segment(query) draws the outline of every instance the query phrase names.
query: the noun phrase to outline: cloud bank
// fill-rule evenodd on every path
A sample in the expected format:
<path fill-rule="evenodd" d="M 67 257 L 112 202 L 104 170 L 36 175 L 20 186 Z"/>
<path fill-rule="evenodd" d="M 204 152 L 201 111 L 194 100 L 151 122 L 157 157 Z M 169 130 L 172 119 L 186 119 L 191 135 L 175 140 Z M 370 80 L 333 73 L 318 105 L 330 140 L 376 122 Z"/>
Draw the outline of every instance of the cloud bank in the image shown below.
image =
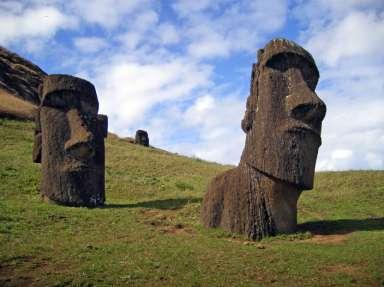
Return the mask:
<path fill-rule="evenodd" d="M 71 73 L 86 78 L 96 85 L 100 103 L 100 111 L 109 115 L 110 130 L 122 136 L 132 136 L 137 129 L 148 129 L 151 144 L 175 152 L 222 163 L 237 164 L 244 144 L 244 135 L 240 128 L 250 81 L 251 64 L 256 61 L 256 51 L 273 37 L 284 37 L 294 40 L 310 51 L 318 64 L 321 76 L 317 92 L 327 105 L 328 109 L 323 128 L 323 144 L 319 152 L 317 170 L 363 169 L 384 169 L 384 115 L 382 111 L 384 88 L 384 51 L 381 46 L 384 35 L 384 12 L 382 1 L 375 0 L 353 1 L 298 0 L 292 1 L 277 0 L 261 1 L 201 0 L 190 1 L 114 0 L 81 1 L 77 0 L 30 0 L 26 1 L 1 1 L 0 6 L 0 44 L 32 60 L 50 73 Z"/>

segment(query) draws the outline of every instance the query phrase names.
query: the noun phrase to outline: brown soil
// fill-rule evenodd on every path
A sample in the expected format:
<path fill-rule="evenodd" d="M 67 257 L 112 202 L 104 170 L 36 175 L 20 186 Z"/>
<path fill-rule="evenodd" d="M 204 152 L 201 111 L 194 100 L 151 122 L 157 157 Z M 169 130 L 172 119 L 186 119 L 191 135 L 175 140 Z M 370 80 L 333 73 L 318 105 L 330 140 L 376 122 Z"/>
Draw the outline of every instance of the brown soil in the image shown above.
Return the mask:
<path fill-rule="evenodd" d="M 23 257 L 12 258 L 8 260 L 4 261 L 0 263 L 0 286 L 34 286 L 34 282 L 33 278 L 29 273 L 34 271 L 35 269 L 39 269 L 43 264 L 33 262 L 34 258 L 30 256 L 21 256 Z M 18 266 L 22 265 L 22 269 L 28 269 L 20 273 L 16 274 L 15 269 L 16 264 Z"/>
<path fill-rule="evenodd" d="M 159 229 L 161 232 L 169 234 L 178 235 L 192 235 L 196 232 L 193 229 L 186 227 L 180 224 L 176 224 L 171 226 L 166 226 Z"/>
<path fill-rule="evenodd" d="M 49 258 L 39 258 L 31 256 L 17 256 L 4 261 L 0 262 L 0 287 L 12 287 L 27 286 L 33 287 L 44 286 L 42 282 L 47 274 L 55 273 L 59 274 L 65 269 L 59 269 L 51 262 Z"/>
<path fill-rule="evenodd" d="M 347 240 L 348 236 L 348 234 L 340 234 L 324 235 L 316 234 L 318 235 L 314 235 L 312 238 L 301 241 L 304 242 L 308 242 L 318 244 L 342 244 Z"/>
<path fill-rule="evenodd" d="M 177 235 L 191 235 L 195 234 L 195 230 L 190 227 L 185 226 L 179 223 L 175 223 L 176 219 L 176 215 L 174 210 L 164 210 L 160 211 L 156 210 L 150 210 L 144 209 L 139 212 L 143 215 L 143 218 L 138 220 L 144 223 L 150 225 L 158 230 L 159 232 L 168 234 Z"/>
<path fill-rule="evenodd" d="M 324 271 L 332 273 L 341 273 L 349 275 L 355 275 L 361 272 L 360 269 L 360 267 L 356 266 L 345 265 L 341 264 L 336 264 L 338 265 L 332 265 L 324 267 Z"/>

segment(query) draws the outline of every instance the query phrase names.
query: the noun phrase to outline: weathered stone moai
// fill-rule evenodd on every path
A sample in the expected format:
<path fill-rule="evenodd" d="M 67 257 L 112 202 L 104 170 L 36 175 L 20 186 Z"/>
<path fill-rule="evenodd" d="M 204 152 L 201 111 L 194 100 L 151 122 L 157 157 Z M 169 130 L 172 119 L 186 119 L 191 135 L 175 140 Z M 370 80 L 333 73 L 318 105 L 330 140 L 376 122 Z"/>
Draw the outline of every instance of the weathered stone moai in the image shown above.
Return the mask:
<path fill-rule="evenodd" d="M 41 162 L 42 166 L 41 193 L 44 199 L 54 203 L 71 206 L 84 206 L 93 207 L 103 205 L 105 200 L 104 181 L 105 156 L 104 145 L 104 139 L 107 135 L 108 120 L 106 115 L 98 115 L 99 104 L 94 86 L 86 80 L 66 75 L 48 75 L 44 80 L 40 88 L 41 103 L 36 118 L 35 143 L 33 153 L 33 162 Z"/>
<path fill-rule="evenodd" d="M 135 136 L 135 144 L 137 144 L 145 146 L 149 146 L 149 140 L 148 133 L 144 130 L 137 130 Z"/>
<path fill-rule="evenodd" d="M 302 190 L 313 189 L 314 172 L 318 149 L 321 144 L 321 126 L 326 110 L 326 106 L 314 91 L 319 78 L 319 73 L 313 58 L 307 51 L 293 42 L 282 39 L 274 39 L 258 52 L 258 63 L 253 65 L 250 94 L 247 100 L 245 115 L 241 125 L 246 135 L 245 146 L 238 167 L 219 175 L 212 180 L 204 197 L 201 217 L 204 225 L 208 227 L 222 227 L 228 231 L 247 235 L 251 239 L 256 240 L 279 233 L 287 233 L 295 231 L 297 222 L 297 202 Z"/>

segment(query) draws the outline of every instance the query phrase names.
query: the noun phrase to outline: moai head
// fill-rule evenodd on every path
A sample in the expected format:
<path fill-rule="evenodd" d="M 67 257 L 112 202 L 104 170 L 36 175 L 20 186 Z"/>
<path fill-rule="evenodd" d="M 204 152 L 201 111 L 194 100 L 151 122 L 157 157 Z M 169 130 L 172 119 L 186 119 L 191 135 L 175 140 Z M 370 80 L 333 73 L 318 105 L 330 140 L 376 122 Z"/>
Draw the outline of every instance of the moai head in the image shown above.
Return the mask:
<path fill-rule="evenodd" d="M 282 39 L 275 39 L 268 43 L 265 48 L 258 52 L 258 63 L 253 66 L 250 95 L 247 101 L 247 106 L 242 125 L 243 130 L 247 133 L 246 142 L 241 161 L 247 163 L 265 174 L 294 185 L 301 189 L 311 189 L 313 186 L 314 172 L 318 149 L 321 144 L 321 126 L 326 110 L 326 106 L 314 91 L 319 78 L 319 73 L 313 58 L 307 51 L 293 42 Z"/>
<path fill-rule="evenodd" d="M 135 139 L 135 143 L 138 144 L 146 146 L 149 146 L 149 140 L 148 133 L 146 131 L 142 130 L 137 130 L 136 132 Z"/>
<path fill-rule="evenodd" d="M 107 117 L 103 115 L 98 115 L 98 100 L 94 86 L 86 80 L 66 75 L 49 75 L 44 80 L 40 88 L 41 103 L 37 117 L 34 153 L 34 162 L 42 162 L 42 173 L 41 192 L 44 198 L 55 203 L 72 206 L 98 206 L 103 204 L 105 199 L 104 184 L 104 167 L 105 163 L 104 148 L 104 139 L 107 135 Z"/>

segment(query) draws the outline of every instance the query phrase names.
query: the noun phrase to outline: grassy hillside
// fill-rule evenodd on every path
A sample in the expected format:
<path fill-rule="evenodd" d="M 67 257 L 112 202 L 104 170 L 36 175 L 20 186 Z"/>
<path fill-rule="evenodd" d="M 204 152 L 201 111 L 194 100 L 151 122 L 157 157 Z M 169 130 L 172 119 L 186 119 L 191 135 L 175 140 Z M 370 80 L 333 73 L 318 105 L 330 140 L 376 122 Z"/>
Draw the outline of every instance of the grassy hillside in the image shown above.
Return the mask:
<path fill-rule="evenodd" d="M 227 169 L 228 167 L 171 154 L 163 151 L 137 146 L 111 135 L 107 141 L 106 187 L 107 203 L 105 208 L 88 209 L 49 205 L 40 201 L 39 190 L 40 166 L 31 162 L 33 123 L 0 120 L 0 286 L 358 286 L 384 286 L 384 171 L 337 172 L 316 174 L 315 190 L 304 193 L 299 202 L 299 219 L 301 231 L 293 235 L 271 238 L 255 243 L 219 230 L 208 230 L 199 225 L 199 210 L 207 182 L 215 175 Z"/>
<path fill-rule="evenodd" d="M 0 88 L 0 118 L 6 117 L 10 117 L 20 119 L 28 119 L 33 120 L 34 114 L 36 111 L 36 106 L 27 101 L 25 101 L 15 96 Z"/>

